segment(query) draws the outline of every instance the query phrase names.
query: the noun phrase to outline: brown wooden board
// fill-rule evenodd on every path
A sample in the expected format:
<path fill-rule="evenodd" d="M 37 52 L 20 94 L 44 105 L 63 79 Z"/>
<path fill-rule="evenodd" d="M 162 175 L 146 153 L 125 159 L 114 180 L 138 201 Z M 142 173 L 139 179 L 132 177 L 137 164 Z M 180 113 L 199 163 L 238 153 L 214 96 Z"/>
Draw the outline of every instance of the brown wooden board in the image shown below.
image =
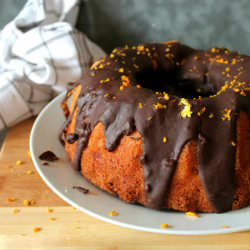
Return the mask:
<path fill-rule="evenodd" d="M 29 147 L 29 135 L 31 127 L 33 123 L 33 119 L 29 119 L 10 129 L 2 148 L 0 155 L 0 249 L 107 249 L 144 249 L 199 250 L 246 250 L 250 248 L 249 243 L 249 231 L 230 234 L 201 236 L 186 236 L 164 235 L 137 231 L 120 227 L 98 220 L 72 208 L 54 194 L 37 174 L 30 157 L 28 153 Z M 23 203 L 24 200 L 35 201 L 34 205 L 26 207 Z M 40 227 L 41 231 L 34 233 L 33 228 Z M 7 198 L 15 198 L 14 202 L 8 202 Z M 16 165 L 16 161 L 23 161 L 22 165 Z M 19 210 L 15 215 L 13 212 L 14 208 Z M 51 213 L 48 213 L 47 207 L 51 207 Z M 34 172 L 31 175 L 26 173 L 30 170 Z M 55 218 L 55 220 L 50 220 L 50 218 Z M 11 168 L 7 168 L 8 164 Z"/>
<path fill-rule="evenodd" d="M 25 200 L 34 201 L 36 206 L 66 206 L 67 204 L 54 193 L 43 181 L 36 171 L 29 155 L 29 135 L 34 119 L 29 119 L 12 128 L 9 132 L 2 147 L 0 155 L 0 206 L 23 206 L 23 201 Z M 12 202 L 6 201 L 9 198 L 13 198 L 16 200 Z M 17 161 L 23 161 L 21 165 L 16 164 Z M 32 171 L 32 173 L 28 175 L 28 171 Z"/>

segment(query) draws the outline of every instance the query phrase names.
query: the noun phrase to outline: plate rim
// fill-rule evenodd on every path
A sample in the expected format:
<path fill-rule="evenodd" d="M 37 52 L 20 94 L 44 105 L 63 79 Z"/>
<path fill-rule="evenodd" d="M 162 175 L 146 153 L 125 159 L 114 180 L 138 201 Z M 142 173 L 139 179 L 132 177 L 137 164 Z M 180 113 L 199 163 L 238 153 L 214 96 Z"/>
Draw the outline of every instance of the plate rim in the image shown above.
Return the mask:
<path fill-rule="evenodd" d="M 246 231 L 250 229 L 250 225 L 234 227 L 225 229 L 221 228 L 210 230 L 201 230 L 198 234 L 196 230 L 177 230 L 173 229 L 169 230 L 165 230 L 160 228 L 159 229 L 134 225 L 127 223 L 114 220 L 115 219 L 105 217 L 96 213 L 77 204 L 69 198 L 63 193 L 56 189 L 50 181 L 45 176 L 36 160 L 35 154 L 33 149 L 34 149 L 34 136 L 39 123 L 43 116 L 50 108 L 52 106 L 65 96 L 66 91 L 64 91 L 47 104 L 42 110 L 37 117 L 34 122 L 31 129 L 29 141 L 29 146 L 31 154 L 32 161 L 37 171 L 42 179 L 49 187 L 56 194 L 70 205 L 87 214 L 93 217 L 109 223 L 113 224 L 127 228 L 147 232 L 164 234 L 175 235 L 207 235 L 224 234 L 237 232 Z"/>

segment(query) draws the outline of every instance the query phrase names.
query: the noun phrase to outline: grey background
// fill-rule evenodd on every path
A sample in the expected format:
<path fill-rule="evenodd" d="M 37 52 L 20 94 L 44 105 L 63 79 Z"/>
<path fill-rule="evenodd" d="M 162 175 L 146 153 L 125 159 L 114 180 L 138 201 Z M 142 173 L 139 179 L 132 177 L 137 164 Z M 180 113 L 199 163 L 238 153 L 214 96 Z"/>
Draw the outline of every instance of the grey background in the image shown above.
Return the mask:
<path fill-rule="evenodd" d="M 250 0 L 83 0 L 81 3 L 81 9 L 77 24 L 77 27 L 84 32 L 93 40 L 99 44 L 106 52 L 110 52 L 114 47 L 129 44 L 135 44 L 144 42 L 174 40 L 178 40 L 190 46 L 206 49 L 215 46 L 221 46 L 236 50 L 249 55 L 250 35 Z M 0 29 L 14 17 L 22 7 L 26 1 L 24 0 L 0 0 Z M 0 134 L 0 143 L 1 141 L 1 132 Z"/>
<path fill-rule="evenodd" d="M 79 19 L 78 27 L 84 31 L 95 41 L 108 51 L 119 45 L 130 44 L 151 41 L 155 41 L 178 40 L 191 46 L 198 48 L 209 48 L 215 46 L 223 46 L 249 54 L 250 34 L 250 0 L 88 0 L 82 2 L 81 12 Z"/>
<path fill-rule="evenodd" d="M 221 46 L 240 51 L 249 55 L 250 35 L 250 0 L 83 0 L 81 3 L 81 9 L 77 25 L 78 28 L 86 33 L 89 37 L 100 45 L 109 53 L 114 47 L 129 44 L 152 41 L 178 40 L 196 48 L 209 48 L 215 46 Z M 24 0 L 0 0 L 0 29 L 16 15 L 26 1 Z"/>

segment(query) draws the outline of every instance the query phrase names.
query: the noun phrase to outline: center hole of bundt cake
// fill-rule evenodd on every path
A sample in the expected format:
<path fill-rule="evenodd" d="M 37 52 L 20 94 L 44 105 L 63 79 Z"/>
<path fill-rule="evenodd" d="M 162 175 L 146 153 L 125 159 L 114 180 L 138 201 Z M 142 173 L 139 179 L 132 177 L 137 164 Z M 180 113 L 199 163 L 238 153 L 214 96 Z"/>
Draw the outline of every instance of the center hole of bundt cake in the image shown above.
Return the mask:
<path fill-rule="evenodd" d="M 208 97 L 214 94 L 215 92 L 212 85 L 207 83 L 207 79 L 205 78 L 198 81 L 195 79 L 181 79 L 175 72 L 171 73 L 165 71 L 159 70 L 148 69 L 137 73 L 135 77 L 137 82 L 143 87 L 153 90 L 154 92 L 158 91 L 159 92 L 165 92 L 171 95 L 174 95 L 183 98 L 196 98 L 200 96 L 203 97 Z"/>

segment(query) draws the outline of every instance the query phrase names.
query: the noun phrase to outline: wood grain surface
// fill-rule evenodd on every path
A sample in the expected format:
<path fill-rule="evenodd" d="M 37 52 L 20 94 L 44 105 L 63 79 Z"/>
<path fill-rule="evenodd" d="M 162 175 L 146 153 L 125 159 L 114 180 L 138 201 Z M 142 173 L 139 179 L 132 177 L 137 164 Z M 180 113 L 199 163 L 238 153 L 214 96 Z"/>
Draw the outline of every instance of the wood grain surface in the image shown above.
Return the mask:
<path fill-rule="evenodd" d="M 53 193 L 42 180 L 36 172 L 28 153 L 29 147 L 29 133 L 34 119 L 31 119 L 21 123 L 10 130 L 5 141 L 0 154 L 0 249 L 112 249 L 166 249 L 177 250 L 182 249 L 189 250 L 246 250 L 250 248 L 249 243 L 249 231 L 237 233 L 220 235 L 196 236 L 185 236 L 163 235 L 138 231 L 124 228 L 107 223 L 96 219 L 74 209 L 68 205 Z M 23 200 L 34 201 L 34 204 L 30 206 L 25 206 Z M 35 227 L 42 228 L 39 232 L 32 232 Z M 22 165 L 16 165 L 16 161 L 23 161 Z M 52 212 L 48 214 L 47 207 L 51 208 Z M 8 198 L 14 198 L 14 201 L 8 201 Z M 18 209 L 17 213 L 13 213 L 13 209 Z"/>
<path fill-rule="evenodd" d="M 23 122 L 11 129 L 7 135 L 0 154 L 0 202 L 1 206 L 23 206 L 23 201 L 25 200 L 34 201 L 36 206 L 64 206 L 68 205 L 62 200 L 45 184 L 36 171 L 29 155 L 29 135 L 34 119 L 30 119 Z M 14 198 L 14 202 L 7 202 L 7 198 Z M 22 161 L 21 165 L 16 164 L 17 161 Z M 28 171 L 33 171 L 29 175 Z"/>
<path fill-rule="evenodd" d="M 166 249 L 177 250 L 181 249 L 190 250 L 230 250 L 248 250 L 249 232 L 219 235 L 199 236 L 185 236 L 163 235 L 137 231 L 120 227 L 95 219 L 69 207 L 52 207 L 53 213 L 47 213 L 46 207 L 27 207 L 20 208 L 20 212 L 16 214 L 12 214 L 12 208 L 0 208 L 0 215 L 1 219 L 0 230 L 0 245 L 1 249 L 15 249 L 19 246 L 23 249 L 39 248 L 46 249 L 131 249 L 141 249 L 145 250 L 152 249 L 156 250 L 161 249 Z M 41 227 L 42 230 L 36 233 L 32 232 L 34 227 Z M 49 218 L 54 218 L 57 220 L 51 221 Z"/>

